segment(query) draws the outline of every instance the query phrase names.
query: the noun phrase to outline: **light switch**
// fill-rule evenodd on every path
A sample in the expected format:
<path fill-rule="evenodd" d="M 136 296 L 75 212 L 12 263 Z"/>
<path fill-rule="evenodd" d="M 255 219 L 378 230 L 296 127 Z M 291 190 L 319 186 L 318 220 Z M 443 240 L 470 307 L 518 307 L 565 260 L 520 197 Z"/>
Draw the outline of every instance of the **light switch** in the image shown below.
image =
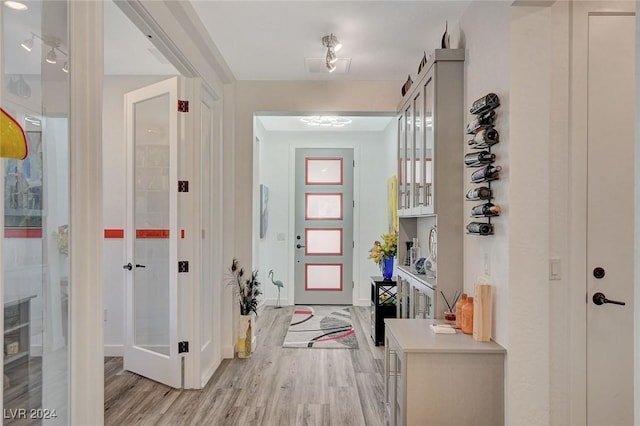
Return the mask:
<path fill-rule="evenodd" d="M 561 280 L 561 259 L 557 258 L 551 258 L 549 262 L 549 280 Z"/>
<path fill-rule="evenodd" d="M 283 233 L 278 233 L 277 236 L 277 240 L 280 241 L 285 241 L 286 237 L 287 236 Z"/>

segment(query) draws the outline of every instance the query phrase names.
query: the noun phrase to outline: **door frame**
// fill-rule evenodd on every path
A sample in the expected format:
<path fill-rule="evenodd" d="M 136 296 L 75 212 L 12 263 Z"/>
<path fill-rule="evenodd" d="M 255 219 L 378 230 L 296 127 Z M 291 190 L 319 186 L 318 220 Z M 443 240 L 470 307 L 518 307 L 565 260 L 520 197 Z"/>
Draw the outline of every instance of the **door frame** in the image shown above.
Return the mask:
<path fill-rule="evenodd" d="M 568 233 L 570 243 L 568 256 L 569 264 L 569 331 L 571 338 L 569 349 L 569 416 L 572 425 L 584 425 L 587 421 L 587 325 L 586 321 L 588 297 L 587 292 L 587 218 L 585 213 L 587 208 L 587 128 L 586 123 L 588 119 L 587 86 L 588 18 L 589 14 L 617 14 L 631 11 L 630 6 L 636 3 L 621 1 L 609 1 L 605 3 L 586 1 L 578 1 L 571 4 L 570 15 L 570 57 L 569 68 L 570 93 L 569 102 L 570 114 L 569 131 L 570 135 L 568 158 L 569 198 L 568 203 L 570 219 Z M 638 411 L 638 385 L 640 384 L 637 359 L 636 361 L 635 376 L 635 411 L 636 423 L 640 415 Z M 636 256 L 634 283 L 636 288 L 638 284 L 638 259 Z M 636 345 L 634 351 L 637 355 L 638 331 L 636 327 L 635 335 Z M 640 313 L 636 308 L 633 315 L 637 320 Z M 634 296 L 636 303 L 640 297 L 637 289 Z M 639 238 L 636 234 L 635 246 L 638 248 Z M 636 159 L 636 176 L 639 171 L 638 164 Z M 638 181 L 636 177 L 636 193 L 638 188 Z"/>
<path fill-rule="evenodd" d="M 359 162 L 360 148 L 356 146 L 348 149 L 353 149 L 353 158 L 355 162 L 353 169 L 353 199 L 354 203 L 353 212 L 353 235 L 354 245 L 352 255 L 352 260 L 353 266 L 351 279 L 353 283 L 352 290 L 351 304 L 355 306 L 358 305 L 358 293 L 355 281 L 360 272 L 360 268 L 359 263 L 356 258 L 356 253 L 358 253 L 358 235 L 360 234 L 359 211 L 360 207 L 359 168 L 360 160 Z M 315 148 L 341 149 L 346 147 L 336 144 L 330 144 L 312 147 L 301 143 L 292 143 L 289 147 L 289 216 L 289 235 L 295 235 L 295 209 L 296 203 L 295 196 L 296 184 L 295 180 L 296 176 L 296 149 Z M 289 248 L 288 256 L 290 265 L 288 273 L 291 278 L 288 281 L 293 283 L 293 277 L 295 277 L 295 264 L 296 248 L 293 240 L 288 244 Z M 287 291 L 287 297 L 292 306 L 295 302 L 295 290 L 294 285 L 289 285 Z"/>

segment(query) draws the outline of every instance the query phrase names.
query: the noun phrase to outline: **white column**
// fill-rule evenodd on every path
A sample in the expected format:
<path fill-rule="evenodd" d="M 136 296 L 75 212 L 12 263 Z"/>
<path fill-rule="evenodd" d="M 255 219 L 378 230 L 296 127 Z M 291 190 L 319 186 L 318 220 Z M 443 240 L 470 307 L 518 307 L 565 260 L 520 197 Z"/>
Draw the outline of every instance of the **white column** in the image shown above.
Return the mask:
<path fill-rule="evenodd" d="M 71 200 L 70 219 L 70 319 L 71 351 L 70 362 L 71 374 L 70 389 L 71 425 L 103 425 L 104 403 L 103 325 L 102 320 L 103 303 L 102 202 L 102 125 L 103 35 L 103 2 L 70 0 L 69 4 L 70 52 L 70 196 Z"/>

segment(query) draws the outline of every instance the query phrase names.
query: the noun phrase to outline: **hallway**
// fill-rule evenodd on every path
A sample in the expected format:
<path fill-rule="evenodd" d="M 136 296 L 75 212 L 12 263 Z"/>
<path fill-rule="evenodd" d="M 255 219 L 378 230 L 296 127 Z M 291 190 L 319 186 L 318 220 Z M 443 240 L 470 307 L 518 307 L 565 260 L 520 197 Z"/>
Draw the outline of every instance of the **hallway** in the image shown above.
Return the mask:
<path fill-rule="evenodd" d="M 265 308 L 258 319 L 258 347 L 250 359 L 224 360 L 206 388 L 200 391 L 176 390 L 122 370 L 122 358 L 105 358 L 105 425 L 185 425 L 382 425 L 384 417 L 383 347 L 375 347 L 369 335 L 370 310 L 364 307 L 352 307 L 359 349 L 290 349 L 281 347 L 294 308 L 290 306 L 282 309 Z"/>

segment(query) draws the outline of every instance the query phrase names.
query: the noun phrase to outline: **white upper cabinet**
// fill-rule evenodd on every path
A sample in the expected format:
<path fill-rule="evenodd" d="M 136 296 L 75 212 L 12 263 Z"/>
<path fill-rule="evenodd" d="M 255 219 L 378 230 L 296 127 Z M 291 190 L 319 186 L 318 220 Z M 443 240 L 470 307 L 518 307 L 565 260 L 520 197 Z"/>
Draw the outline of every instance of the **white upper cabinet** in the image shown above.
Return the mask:
<path fill-rule="evenodd" d="M 405 96 L 399 109 L 398 126 L 398 208 L 400 217 L 410 217 L 430 215 L 446 212 L 438 208 L 439 192 L 443 191 L 442 197 L 446 197 L 447 190 L 461 191 L 464 117 L 463 94 L 463 66 L 465 53 L 463 49 L 437 49 L 433 54 L 415 83 Z M 446 202 L 441 208 L 447 209 Z"/>

